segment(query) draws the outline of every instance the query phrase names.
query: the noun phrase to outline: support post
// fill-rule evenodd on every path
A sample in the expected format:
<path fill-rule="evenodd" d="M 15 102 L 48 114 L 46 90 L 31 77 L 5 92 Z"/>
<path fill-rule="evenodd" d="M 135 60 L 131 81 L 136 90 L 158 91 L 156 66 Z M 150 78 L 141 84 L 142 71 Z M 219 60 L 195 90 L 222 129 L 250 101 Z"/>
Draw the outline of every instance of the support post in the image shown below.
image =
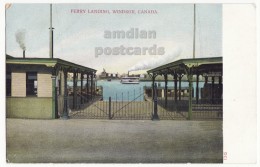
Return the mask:
<path fill-rule="evenodd" d="M 154 99 L 153 97 L 154 105 L 154 109 L 153 107 L 154 110 L 152 118 L 152 120 L 159 120 L 159 118 L 157 110 L 158 110 L 157 105 L 157 85 L 155 82 L 154 87 Z"/>
<path fill-rule="evenodd" d="M 196 77 L 196 104 L 198 104 L 199 98 L 199 74 L 197 74 Z"/>
<path fill-rule="evenodd" d="M 67 73 L 68 75 L 66 68 L 64 71 L 64 105 L 62 119 L 68 119 L 69 118 L 68 113 L 68 99 L 67 84 Z"/>
<path fill-rule="evenodd" d="M 76 91 L 77 87 L 77 73 L 75 72 L 73 72 L 73 109 L 77 108 L 76 107 L 77 99 L 77 89 Z"/>
<path fill-rule="evenodd" d="M 215 97 L 214 93 L 215 91 L 214 86 L 215 82 L 215 78 L 216 77 L 212 76 L 212 94 L 211 92 L 212 98 L 212 104 L 214 104 L 214 97 L 215 99 L 214 95 Z"/>
<path fill-rule="evenodd" d="M 177 74 L 174 74 L 174 101 L 177 102 Z"/>
<path fill-rule="evenodd" d="M 208 76 L 205 76 L 205 84 L 209 83 L 208 82 Z"/>
<path fill-rule="evenodd" d="M 221 99 L 218 99 L 218 103 L 220 104 L 224 104 L 222 102 L 222 98 L 220 97 L 222 97 L 223 93 L 222 80 L 222 76 L 219 76 L 219 87 L 221 92 L 221 96 L 219 97 L 217 97 Z"/>
<path fill-rule="evenodd" d="M 111 112 L 111 97 L 109 97 L 109 119 L 112 119 Z"/>
<path fill-rule="evenodd" d="M 57 97 L 56 88 L 56 76 L 52 76 L 51 79 L 52 77 L 52 119 L 55 119 L 56 117 L 56 104 L 57 106 L 56 101 Z"/>
<path fill-rule="evenodd" d="M 93 74 L 91 74 L 91 101 L 93 98 Z"/>
<path fill-rule="evenodd" d="M 87 103 L 89 100 L 89 74 L 87 74 L 87 81 L 86 85 L 87 93 Z"/>
<path fill-rule="evenodd" d="M 155 75 L 152 75 L 152 99 L 154 99 L 154 91 L 155 79 Z"/>
<path fill-rule="evenodd" d="M 94 82 L 93 93 L 96 98 L 97 93 L 96 95 L 97 91 L 96 93 L 97 88 L 97 84 L 96 75 L 93 75 L 93 84 Z"/>
<path fill-rule="evenodd" d="M 188 116 L 188 120 L 191 120 L 192 118 L 192 92 L 193 82 L 192 84 L 193 80 L 193 76 L 190 72 L 188 75 L 189 89 L 189 107 Z"/>
<path fill-rule="evenodd" d="M 182 75 L 180 73 L 179 78 L 179 102 L 181 99 L 181 83 Z"/>
<path fill-rule="evenodd" d="M 83 101 L 83 80 L 84 76 L 82 72 L 81 74 L 81 88 L 80 92 L 81 96 L 80 101 L 81 99 L 81 104 L 85 103 Z"/>
<path fill-rule="evenodd" d="M 223 84 L 222 83 L 222 76 L 219 76 L 219 85 Z"/>
<path fill-rule="evenodd" d="M 167 104 L 168 100 L 167 102 L 168 96 L 168 85 L 167 87 L 168 79 L 168 75 L 166 74 L 164 74 L 165 86 L 165 94 L 164 92 L 165 96 L 165 108 L 167 108 Z"/>

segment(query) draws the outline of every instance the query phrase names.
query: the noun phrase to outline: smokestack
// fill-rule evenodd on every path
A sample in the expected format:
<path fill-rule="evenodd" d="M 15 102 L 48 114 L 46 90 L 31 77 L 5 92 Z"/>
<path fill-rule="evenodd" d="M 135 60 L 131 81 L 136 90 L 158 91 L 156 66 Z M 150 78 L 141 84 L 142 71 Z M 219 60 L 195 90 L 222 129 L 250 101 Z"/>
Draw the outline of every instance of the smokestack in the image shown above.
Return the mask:
<path fill-rule="evenodd" d="M 129 76 L 129 70 L 128 72 L 128 78 Z"/>
<path fill-rule="evenodd" d="M 25 50 L 23 50 L 23 58 L 25 58 Z"/>

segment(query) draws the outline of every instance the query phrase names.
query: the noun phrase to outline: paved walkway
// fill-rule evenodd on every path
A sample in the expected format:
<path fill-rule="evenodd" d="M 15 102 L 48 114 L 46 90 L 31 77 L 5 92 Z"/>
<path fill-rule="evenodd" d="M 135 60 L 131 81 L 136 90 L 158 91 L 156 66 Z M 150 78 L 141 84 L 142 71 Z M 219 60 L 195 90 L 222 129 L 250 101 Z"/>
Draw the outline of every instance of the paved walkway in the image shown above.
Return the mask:
<path fill-rule="evenodd" d="M 54 120 L 7 119 L 7 160 L 10 162 L 19 162 L 44 163 L 48 162 L 57 163 L 147 163 L 222 163 L 223 144 L 222 131 L 222 121 L 182 121 L 174 120 L 168 121 L 164 120 L 160 121 L 143 120 L 94 120 L 86 119 Z"/>

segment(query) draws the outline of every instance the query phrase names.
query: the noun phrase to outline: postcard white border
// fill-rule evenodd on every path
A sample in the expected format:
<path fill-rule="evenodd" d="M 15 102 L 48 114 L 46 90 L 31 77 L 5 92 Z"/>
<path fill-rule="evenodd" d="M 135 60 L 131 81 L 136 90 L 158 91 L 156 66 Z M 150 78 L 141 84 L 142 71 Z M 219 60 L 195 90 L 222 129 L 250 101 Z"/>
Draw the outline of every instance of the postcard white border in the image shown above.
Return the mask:
<path fill-rule="evenodd" d="M 223 81 L 224 85 L 224 119 L 223 123 L 224 145 L 224 152 L 227 152 L 228 160 L 224 161 L 225 164 L 221 164 L 209 165 L 212 166 L 258 166 L 260 162 L 259 157 L 259 114 L 257 114 L 256 109 L 259 108 L 259 98 L 259 88 L 256 83 L 259 83 L 259 41 L 259 28 L 253 27 L 255 26 L 259 27 L 259 2 L 251 0 L 237 0 L 235 1 L 219 0 L 212 3 L 224 3 L 223 8 L 223 53 L 224 77 Z M 93 1 L 95 0 L 88 1 L 82 0 L 70 1 L 62 0 L 48 1 L 36 0 L 37 1 L 28 0 L 18 1 L 20 0 L 6 1 L 0 1 L 1 5 L 0 16 L 1 16 L 0 35 L 0 53 L 1 71 L 0 75 L 1 81 L 1 87 L 0 92 L 1 100 L 0 125 L 1 137 L 0 150 L 1 148 L 0 160 L 1 166 L 17 166 L 17 164 L 6 164 L 5 160 L 5 103 L 5 40 L 4 36 L 5 24 L 5 17 L 4 4 L 9 2 L 24 3 L 95 3 L 171 3 L 169 2 L 178 3 L 210 3 L 207 1 L 195 1 L 187 0 L 183 1 L 179 0 L 172 1 L 160 0 L 124 1 L 126 0 Z M 228 21 L 225 15 L 229 13 L 232 8 L 233 13 L 228 15 L 228 19 L 233 20 L 234 21 Z M 60 165 L 56 164 L 53 166 L 75 166 L 75 164 Z M 201 166 L 201 164 L 188 164 L 187 166 Z M 253 77 L 251 82 L 247 83 L 253 73 Z M 247 7 L 237 7 L 238 4 L 247 6 Z M 249 7 L 247 5 L 255 6 L 255 10 Z M 28 166 L 28 164 L 21 164 L 18 166 Z M 184 166 L 181 164 L 173 164 L 176 166 Z M 37 164 L 38 167 L 42 165 L 46 166 L 46 164 Z M 248 53 L 248 57 L 245 58 L 245 53 Z M 154 164 L 154 166 L 162 166 L 159 164 Z M 252 155 L 257 151 L 258 155 Z M 239 39 L 234 42 L 234 38 Z M 172 165 L 170 164 L 165 164 L 165 166 Z M 247 92 L 256 92 L 251 94 Z M 230 29 L 233 25 L 234 29 Z M 250 164 L 255 161 L 257 163 Z M 140 167 L 144 165 L 136 165 Z M 240 77 L 245 75 L 245 78 Z M 116 164 L 111 164 L 107 166 L 114 165 Z M 30 164 L 31 165 L 35 166 L 35 164 Z"/>

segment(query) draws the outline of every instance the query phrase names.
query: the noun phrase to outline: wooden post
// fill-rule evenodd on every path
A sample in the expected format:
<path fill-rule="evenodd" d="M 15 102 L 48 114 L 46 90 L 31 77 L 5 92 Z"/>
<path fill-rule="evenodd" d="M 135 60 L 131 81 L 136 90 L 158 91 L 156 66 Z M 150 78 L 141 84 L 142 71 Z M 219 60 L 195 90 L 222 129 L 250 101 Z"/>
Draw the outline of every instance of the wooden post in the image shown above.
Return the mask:
<path fill-rule="evenodd" d="M 223 84 L 222 83 L 222 76 L 219 76 L 219 85 Z"/>
<path fill-rule="evenodd" d="M 214 86 L 215 82 L 215 78 L 216 77 L 212 76 L 212 95 L 211 93 L 212 97 L 212 104 L 214 104 L 214 97 L 215 99 L 214 94 L 215 91 Z"/>
<path fill-rule="evenodd" d="M 155 77 L 153 73 L 152 78 L 152 99 L 154 99 L 154 89 L 155 81 Z"/>
<path fill-rule="evenodd" d="M 188 116 L 188 120 L 191 120 L 192 118 L 192 94 L 193 80 L 193 75 L 189 73 L 188 75 L 189 89 L 189 107 Z"/>
<path fill-rule="evenodd" d="M 205 76 L 205 84 L 209 83 L 208 82 L 208 76 Z"/>
<path fill-rule="evenodd" d="M 87 74 L 87 81 L 86 85 L 87 93 L 87 103 L 89 100 L 89 74 Z"/>
<path fill-rule="evenodd" d="M 93 74 L 91 74 L 91 101 L 93 98 Z"/>
<path fill-rule="evenodd" d="M 111 97 L 109 97 L 109 119 L 112 119 L 111 110 Z"/>
<path fill-rule="evenodd" d="M 76 107 L 77 99 L 77 89 L 76 91 L 77 87 L 77 73 L 75 72 L 73 72 L 73 109 L 77 108 Z"/>
<path fill-rule="evenodd" d="M 56 104 L 57 106 L 56 101 L 57 96 L 56 89 L 56 76 L 53 75 L 51 78 L 52 78 L 52 118 L 55 119 L 56 117 Z"/>
<path fill-rule="evenodd" d="M 174 74 L 174 99 L 176 103 L 177 99 L 177 80 L 178 82 L 177 78 L 177 74 Z"/>
<path fill-rule="evenodd" d="M 222 104 L 222 98 L 221 98 L 223 94 L 222 80 L 222 76 L 219 76 L 219 86 L 220 90 L 218 91 L 221 91 L 221 97 L 217 97 L 219 98 L 221 99 L 218 99 L 218 104 Z"/>
<path fill-rule="evenodd" d="M 196 78 L 196 104 L 198 104 L 199 98 L 199 76 L 197 73 Z"/>
<path fill-rule="evenodd" d="M 179 102 L 181 99 L 181 83 L 182 75 L 180 73 L 179 78 Z"/>
<path fill-rule="evenodd" d="M 80 101 L 81 99 L 81 104 L 85 103 L 83 101 L 83 91 L 82 93 L 83 89 L 83 80 L 84 76 L 82 72 L 81 74 L 81 88 L 80 92 L 81 96 Z"/>
<path fill-rule="evenodd" d="M 154 89 L 154 99 L 153 97 L 154 106 L 153 110 L 154 110 L 152 118 L 152 120 L 159 120 L 158 112 L 157 109 L 158 111 L 157 104 L 157 85 L 155 82 Z"/>
<path fill-rule="evenodd" d="M 167 109 L 167 105 L 168 93 L 168 85 L 167 87 L 168 79 L 168 75 L 166 74 L 164 74 L 165 84 L 165 91 L 164 96 L 165 94 L 165 106 Z"/>
<path fill-rule="evenodd" d="M 68 101 L 67 83 L 67 73 L 68 75 L 66 68 L 64 71 L 64 105 L 62 118 L 64 119 L 68 119 L 69 118 L 68 113 L 68 105 L 67 107 L 68 103 L 67 101 Z"/>

